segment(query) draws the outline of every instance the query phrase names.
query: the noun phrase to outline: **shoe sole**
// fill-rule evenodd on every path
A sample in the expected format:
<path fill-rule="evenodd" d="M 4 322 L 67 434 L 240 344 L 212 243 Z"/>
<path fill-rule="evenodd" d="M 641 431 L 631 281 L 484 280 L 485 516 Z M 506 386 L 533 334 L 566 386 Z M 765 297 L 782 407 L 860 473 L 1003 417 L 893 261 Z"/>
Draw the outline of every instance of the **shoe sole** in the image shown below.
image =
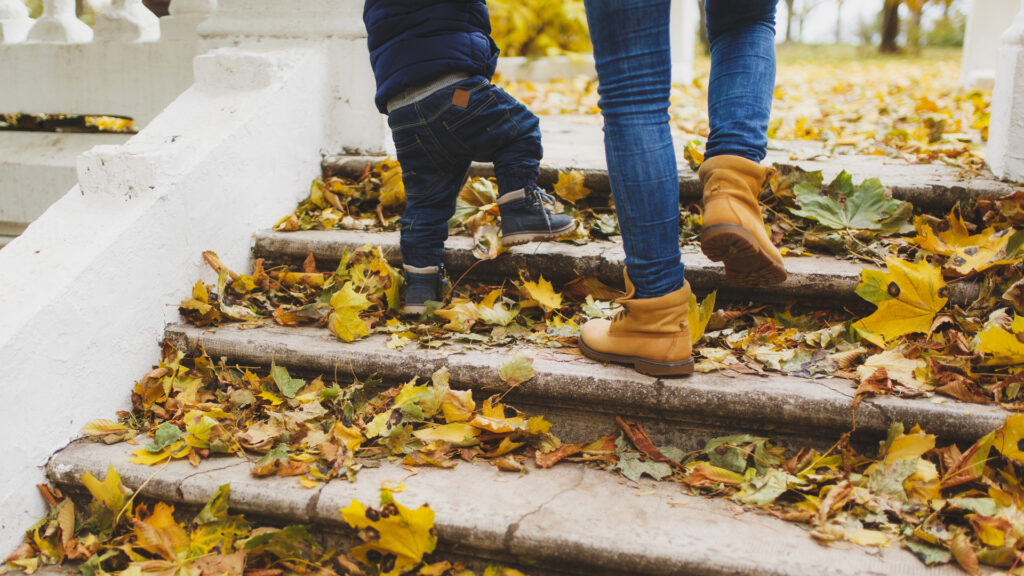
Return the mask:
<path fill-rule="evenodd" d="M 423 315 L 426 311 L 426 305 L 405 305 L 400 309 L 400 314 L 404 316 L 411 316 L 415 315 L 418 316 Z"/>
<path fill-rule="evenodd" d="M 536 241 L 554 240 L 571 232 L 577 227 L 574 221 L 560 229 L 549 232 L 538 232 L 528 231 L 517 233 L 502 237 L 502 244 L 506 246 L 514 246 Z"/>
<path fill-rule="evenodd" d="M 588 347 L 582 339 L 578 337 L 578 345 L 585 356 L 598 361 L 625 364 L 632 364 L 636 371 L 646 375 L 655 376 L 688 376 L 694 373 L 694 362 L 692 357 L 681 361 L 673 362 L 661 362 L 639 357 L 598 352 Z"/>
<path fill-rule="evenodd" d="M 716 224 L 702 231 L 701 238 L 701 249 L 710 260 L 724 263 L 726 274 L 726 282 L 734 286 L 753 287 L 778 284 L 786 280 L 787 274 L 783 262 L 777 261 L 760 248 L 754 236 L 741 226 L 734 224 Z"/>

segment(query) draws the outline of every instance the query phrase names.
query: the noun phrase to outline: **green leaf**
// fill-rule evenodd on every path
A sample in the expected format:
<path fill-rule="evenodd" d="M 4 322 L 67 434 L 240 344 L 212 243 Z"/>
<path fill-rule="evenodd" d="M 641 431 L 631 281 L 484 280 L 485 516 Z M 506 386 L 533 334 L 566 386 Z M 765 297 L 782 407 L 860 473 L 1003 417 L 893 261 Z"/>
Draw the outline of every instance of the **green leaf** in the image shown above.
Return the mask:
<path fill-rule="evenodd" d="M 196 524 L 206 524 L 223 520 L 227 517 L 230 494 L 230 484 L 224 484 L 219 487 L 210 498 L 204 507 L 195 518 Z"/>
<path fill-rule="evenodd" d="M 520 351 L 518 351 L 499 365 L 498 370 L 499 378 L 511 387 L 516 386 L 531 379 L 537 374 L 533 366 L 533 359 L 526 356 Z"/>
<path fill-rule="evenodd" d="M 772 503 L 780 496 L 786 492 L 788 483 L 788 477 L 786 473 L 779 469 L 772 468 L 767 470 L 765 475 L 757 477 L 743 485 L 743 489 L 737 496 L 739 500 L 746 504 L 762 506 Z"/>
<path fill-rule="evenodd" d="M 907 548 L 924 563 L 929 566 L 948 563 L 952 560 L 952 555 L 950 551 L 911 540 L 906 540 L 904 543 Z"/>
<path fill-rule="evenodd" d="M 656 480 L 660 480 L 671 475 L 672 470 L 669 464 L 661 462 L 656 462 L 650 459 L 642 460 L 639 453 L 630 451 L 621 453 L 616 468 L 621 471 L 624 476 L 633 481 L 639 481 L 644 473 Z"/>
<path fill-rule="evenodd" d="M 175 443 L 182 437 L 182 431 L 176 426 L 169 422 L 165 422 L 154 432 L 154 441 L 144 447 L 149 453 L 159 453 Z"/>
<path fill-rule="evenodd" d="M 305 386 L 305 380 L 292 378 L 286 368 L 277 365 L 272 362 L 270 374 L 281 393 L 288 398 L 294 398 L 298 391 Z"/>
<path fill-rule="evenodd" d="M 829 228 L 837 230 L 868 230 L 879 231 L 885 230 L 899 231 L 907 222 L 906 218 L 893 218 L 899 209 L 901 216 L 909 217 L 910 213 L 903 205 L 904 203 L 889 197 L 884 187 L 878 179 L 874 178 L 863 181 L 859 186 L 854 187 L 851 176 L 844 171 L 837 176 L 835 180 L 823 189 L 819 190 L 811 184 L 802 183 L 794 187 L 794 193 L 800 205 L 800 209 L 789 209 L 793 214 L 816 221 Z"/>
<path fill-rule="evenodd" d="M 999 509 L 997 503 L 991 498 L 950 498 L 946 501 L 950 506 L 986 516 L 995 516 Z"/>

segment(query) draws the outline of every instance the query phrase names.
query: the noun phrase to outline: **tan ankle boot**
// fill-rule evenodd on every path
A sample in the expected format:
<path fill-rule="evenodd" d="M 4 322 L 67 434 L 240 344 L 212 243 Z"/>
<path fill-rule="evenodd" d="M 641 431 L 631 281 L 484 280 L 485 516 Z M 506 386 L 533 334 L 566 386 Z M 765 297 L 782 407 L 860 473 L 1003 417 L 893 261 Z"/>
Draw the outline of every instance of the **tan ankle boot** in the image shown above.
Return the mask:
<path fill-rule="evenodd" d="M 782 283 L 787 276 L 782 256 L 770 239 L 761 215 L 758 197 L 772 170 L 747 159 L 736 156 L 717 156 L 704 161 L 698 173 L 704 187 L 703 201 L 704 211 L 701 239 L 702 252 L 711 260 L 724 262 L 727 282 L 732 285 L 753 287 Z"/>
<path fill-rule="evenodd" d="M 623 310 L 613 320 L 596 319 L 586 322 L 581 329 L 578 344 L 585 355 L 598 361 L 633 364 L 635 370 L 645 374 L 659 376 L 689 375 L 695 370 L 691 354 L 692 341 L 688 328 L 688 300 L 691 293 L 689 284 L 685 282 L 682 288 L 658 298 L 636 299 L 634 286 L 626 275 L 627 294 L 616 301 L 623 305 Z"/>

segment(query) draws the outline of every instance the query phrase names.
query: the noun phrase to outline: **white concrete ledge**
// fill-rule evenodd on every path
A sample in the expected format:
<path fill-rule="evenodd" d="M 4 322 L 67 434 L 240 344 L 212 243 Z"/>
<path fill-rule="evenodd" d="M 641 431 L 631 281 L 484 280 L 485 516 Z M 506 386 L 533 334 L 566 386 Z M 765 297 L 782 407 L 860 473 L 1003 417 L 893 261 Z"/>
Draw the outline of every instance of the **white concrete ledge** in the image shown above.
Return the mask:
<path fill-rule="evenodd" d="M 86 155 L 80 166 L 81 182 L 0 253 L 0 407 L 0 436 L 9 439 L 4 450 L 4 474 L 0 475 L 0 555 L 15 547 L 27 527 L 45 512 L 33 485 L 44 481 L 42 467 L 50 454 L 77 435 L 86 422 L 126 408 L 130 384 L 152 366 L 166 320 L 177 317 L 171 304 L 196 281 L 205 267 L 199 254 L 206 249 L 216 250 L 229 266 L 246 269 L 252 233 L 292 209 L 318 171 L 327 131 L 330 105 L 327 53 L 323 45 L 313 45 L 280 58 L 270 84 L 230 89 L 199 84 L 189 89 L 138 135 L 121 147 L 102 147 Z M 233 54 L 249 52 L 239 47 Z"/>

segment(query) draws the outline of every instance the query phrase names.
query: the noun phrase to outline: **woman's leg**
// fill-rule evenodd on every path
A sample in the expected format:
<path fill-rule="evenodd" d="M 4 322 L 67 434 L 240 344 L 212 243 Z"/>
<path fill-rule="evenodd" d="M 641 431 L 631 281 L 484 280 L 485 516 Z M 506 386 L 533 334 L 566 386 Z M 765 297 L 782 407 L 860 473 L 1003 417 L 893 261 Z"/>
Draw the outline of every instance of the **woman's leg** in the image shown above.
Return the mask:
<path fill-rule="evenodd" d="M 626 254 L 626 265 L 638 298 L 653 298 L 678 290 L 684 281 L 679 249 L 679 197 L 677 165 L 670 131 L 668 110 L 671 81 L 671 62 L 669 36 L 670 0 L 585 0 L 599 81 L 600 105 L 604 119 L 605 145 L 609 176 Z"/>
<path fill-rule="evenodd" d="M 707 29 L 711 52 L 711 65 L 708 100 L 710 132 L 706 148 L 706 158 L 723 155 L 739 156 L 759 163 L 766 155 L 767 133 L 775 82 L 775 17 L 777 0 L 706 0 Z"/>

